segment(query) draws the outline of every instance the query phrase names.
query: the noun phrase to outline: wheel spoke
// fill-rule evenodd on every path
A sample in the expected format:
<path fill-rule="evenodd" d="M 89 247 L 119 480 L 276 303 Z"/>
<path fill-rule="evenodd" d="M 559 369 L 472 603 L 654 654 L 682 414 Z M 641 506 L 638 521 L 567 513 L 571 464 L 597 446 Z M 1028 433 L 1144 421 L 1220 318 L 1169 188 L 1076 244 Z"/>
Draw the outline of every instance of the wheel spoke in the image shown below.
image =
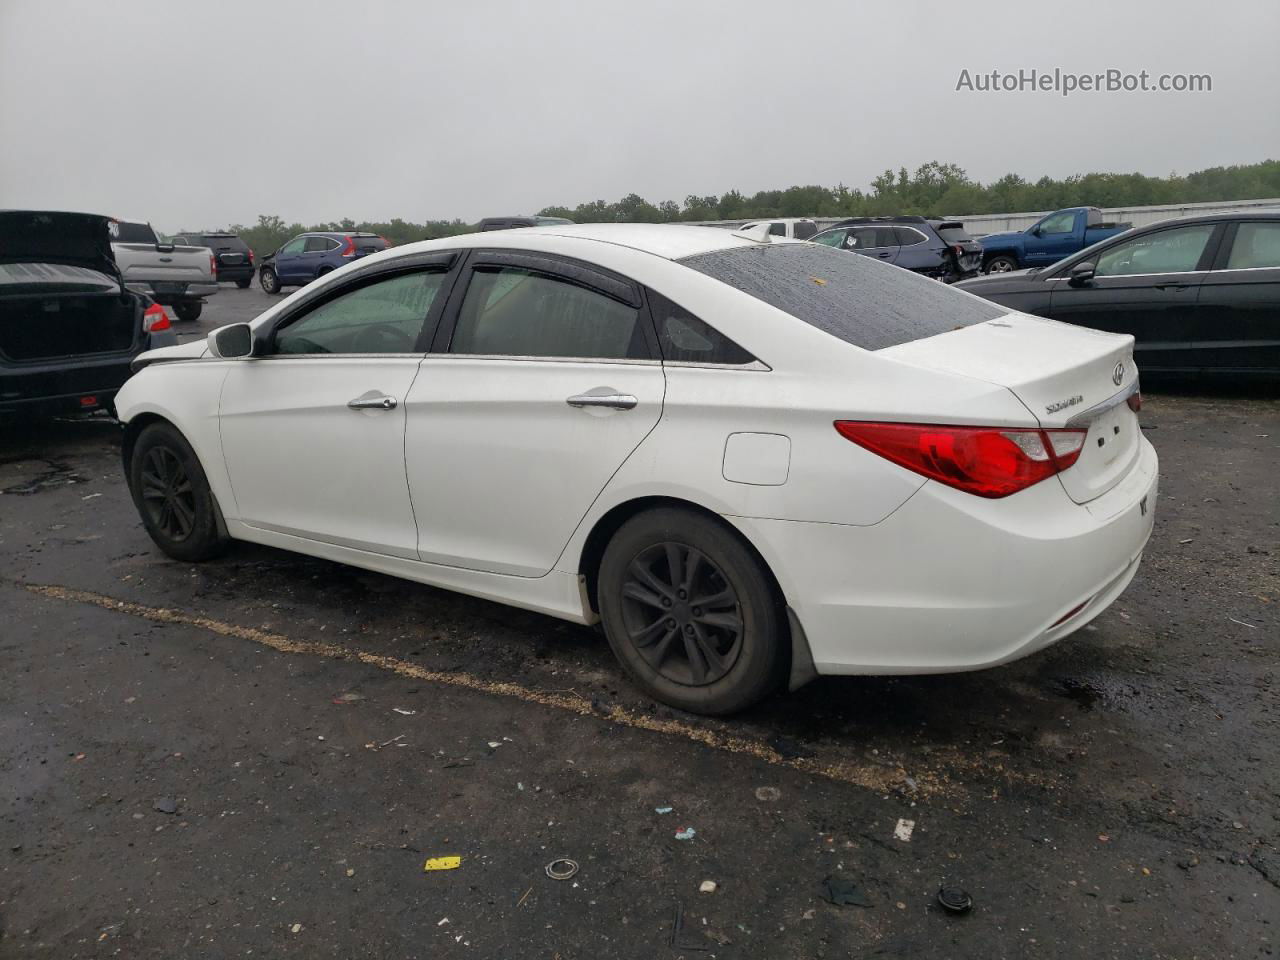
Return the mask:
<path fill-rule="evenodd" d="M 640 630 L 631 633 L 631 640 L 638 647 L 647 647 L 652 645 L 664 631 L 669 632 L 672 628 L 667 627 L 666 617 L 660 617 L 648 626 Z"/>
<path fill-rule="evenodd" d="M 172 522 L 172 506 L 171 501 L 167 499 L 162 503 L 157 520 L 157 525 L 167 534 L 171 532 Z"/>
<path fill-rule="evenodd" d="M 629 570 L 633 576 L 643 584 L 653 590 L 660 595 L 669 597 L 674 593 L 671 586 L 662 582 L 642 561 L 637 558 L 629 566 Z"/>
<path fill-rule="evenodd" d="M 743 626 L 741 618 L 735 613 L 713 612 L 693 617 L 698 623 L 713 627 L 719 627 L 737 633 L 741 632 Z"/>
<path fill-rule="evenodd" d="M 737 595 L 729 586 L 713 594 L 696 597 L 690 601 L 692 605 L 708 608 L 731 606 L 737 606 Z"/>
<path fill-rule="evenodd" d="M 181 535 L 185 536 L 194 528 L 195 511 L 181 499 L 175 496 L 171 501 L 176 521 Z"/>
<path fill-rule="evenodd" d="M 150 500 L 162 500 L 166 499 L 167 495 L 163 489 L 152 486 L 144 485 L 141 496 L 145 499 Z"/>
<path fill-rule="evenodd" d="M 700 626 L 695 625 L 694 638 L 700 652 L 705 661 L 716 676 L 723 674 L 727 668 L 723 658 L 719 651 Z"/>
<path fill-rule="evenodd" d="M 622 590 L 623 595 L 655 608 L 665 610 L 669 603 L 664 605 L 660 596 L 639 583 L 633 580 L 625 583 Z"/>
<path fill-rule="evenodd" d="M 708 665 L 703 651 L 695 636 L 687 632 L 682 634 L 692 681 L 696 685 L 701 685 L 707 682 Z"/>
<path fill-rule="evenodd" d="M 688 549 L 686 558 L 687 562 L 681 585 L 687 596 L 692 596 L 694 587 L 703 562 L 703 555 L 696 550 Z"/>
<path fill-rule="evenodd" d="M 685 548 L 677 544 L 668 542 L 664 544 L 668 567 L 669 580 L 673 587 L 683 587 L 684 581 L 684 574 Z"/>
<path fill-rule="evenodd" d="M 161 448 L 155 447 L 150 450 L 148 454 L 148 460 L 152 467 L 154 473 L 162 485 L 167 487 L 170 477 L 170 472 L 169 465 Z"/>

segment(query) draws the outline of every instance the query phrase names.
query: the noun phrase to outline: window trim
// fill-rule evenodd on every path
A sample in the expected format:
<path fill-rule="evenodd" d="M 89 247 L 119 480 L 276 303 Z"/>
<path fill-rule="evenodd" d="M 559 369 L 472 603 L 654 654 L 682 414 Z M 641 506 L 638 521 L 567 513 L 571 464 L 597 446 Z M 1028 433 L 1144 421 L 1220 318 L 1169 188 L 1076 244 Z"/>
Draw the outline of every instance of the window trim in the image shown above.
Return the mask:
<path fill-rule="evenodd" d="M 606 363 L 662 363 L 652 316 L 639 284 L 605 268 L 564 255 L 521 250 L 483 248 L 472 250 L 460 265 L 450 291 L 449 300 L 438 322 L 427 353 L 433 357 L 440 356 L 511 361 Z M 637 319 L 649 356 L 641 358 L 555 357 L 523 357 L 504 354 L 467 354 L 452 352 L 451 347 L 461 309 L 476 269 L 485 266 L 511 267 L 528 270 L 555 280 L 583 288 L 637 310 Z"/>
<path fill-rule="evenodd" d="M 421 356 L 426 354 L 447 301 L 452 293 L 462 261 L 458 251 L 445 251 L 408 256 L 359 271 L 342 283 L 314 291 L 309 296 L 304 293 L 298 304 L 254 331 L 254 360 L 273 360 L 303 358 L 340 358 L 392 356 L 396 357 Z M 274 352 L 277 333 L 326 303 L 359 289 L 396 276 L 418 272 L 439 272 L 445 274 L 445 279 L 426 316 L 413 351 L 389 354 L 358 353 L 281 354 Z"/>

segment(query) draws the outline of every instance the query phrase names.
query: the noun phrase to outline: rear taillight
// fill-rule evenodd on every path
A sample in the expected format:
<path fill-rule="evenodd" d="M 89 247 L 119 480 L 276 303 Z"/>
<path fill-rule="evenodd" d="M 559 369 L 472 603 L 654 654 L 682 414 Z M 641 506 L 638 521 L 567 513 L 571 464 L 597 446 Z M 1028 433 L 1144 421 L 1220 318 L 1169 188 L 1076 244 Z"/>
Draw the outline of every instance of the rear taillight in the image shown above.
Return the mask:
<path fill-rule="evenodd" d="M 143 328 L 145 332 L 151 333 L 170 329 L 171 324 L 166 312 L 161 305 L 153 303 L 144 311 L 143 320 Z"/>
<path fill-rule="evenodd" d="M 350 235 L 345 237 L 346 244 L 345 248 L 341 251 L 341 256 L 345 258 L 351 257 L 355 255 L 355 247 L 353 239 Z"/>
<path fill-rule="evenodd" d="M 1141 410 L 1142 402 L 1141 392 L 1135 392 L 1127 398 L 1126 403 L 1131 410 L 1136 413 Z"/>
<path fill-rule="evenodd" d="M 391 248 L 394 244 L 384 236 L 380 236 L 380 238 L 384 244 L 384 248 Z"/>
<path fill-rule="evenodd" d="M 248 254 L 248 260 L 251 265 L 254 263 L 254 253 L 252 249 L 249 249 Z"/>
<path fill-rule="evenodd" d="M 210 260 L 210 271 L 212 276 L 216 277 L 218 268 L 216 257 L 211 253 Z"/>
<path fill-rule="evenodd" d="M 951 249 L 957 257 L 962 257 L 964 254 L 964 249 L 962 245 L 958 244 L 954 244 Z"/>
<path fill-rule="evenodd" d="M 1072 466 L 1081 454 L 1087 429 L 1028 429 L 850 421 L 835 421 L 835 427 L 841 435 L 864 448 L 914 472 L 969 493 L 986 498 L 1000 498 L 1016 493 Z"/>

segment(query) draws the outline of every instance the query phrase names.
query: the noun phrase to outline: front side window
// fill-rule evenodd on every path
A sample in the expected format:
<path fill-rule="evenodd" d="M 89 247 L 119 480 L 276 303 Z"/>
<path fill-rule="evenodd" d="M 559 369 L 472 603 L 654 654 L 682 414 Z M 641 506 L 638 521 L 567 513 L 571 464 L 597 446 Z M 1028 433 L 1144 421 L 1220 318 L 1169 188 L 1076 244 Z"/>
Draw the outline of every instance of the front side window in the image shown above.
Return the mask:
<path fill-rule="evenodd" d="M 1097 260 L 1094 274 L 1098 277 L 1185 272 L 1194 271 L 1216 226 L 1210 223 L 1160 231 L 1131 239 L 1118 244 L 1101 254 Z"/>
<path fill-rule="evenodd" d="M 276 332 L 274 353 L 283 355 L 318 354 L 415 353 L 425 319 L 440 290 L 445 275 L 443 271 L 423 271 L 379 279 L 328 300 Z"/>
<path fill-rule="evenodd" d="M 651 291 L 649 295 L 650 306 L 658 332 L 660 348 L 664 361 L 670 362 L 725 365 L 747 365 L 757 358 L 715 329 L 683 308 L 661 295 Z"/>
<path fill-rule="evenodd" d="M 520 267 L 481 265 L 474 270 L 461 307 L 450 347 L 451 353 L 489 356 L 612 359 L 641 359 L 650 356 L 637 310 L 594 290 L 554 276 Z"/>
<path fill-rule="evenodd" d="M 842 247 L 847 231 L 840 229 L 823 232 L 817 235 L 812 238 L 812 242 L 831 247 Z"/>
<path fill-rule="evenodd" d="M 1227 265 L 1228 269 L 1280 268 L 1280 222 L 1243 222 L 1238 225 L 1234 242 Z"/>
<path fill-rule="evenodd" d="M 289 255 L 301 253 L 307 241 L 307 237 L 298 237 L 288 242 L 281 250 L 281 254 Z"/>
<path fill-rule="evenodd" d="M 1050 216 L 1043 220 L 1040 227 L 1040 235 L 1061 234 L 1068 234 L 1072 232 L 1076 216 L 1075 212 L 1065 211 Z"/>

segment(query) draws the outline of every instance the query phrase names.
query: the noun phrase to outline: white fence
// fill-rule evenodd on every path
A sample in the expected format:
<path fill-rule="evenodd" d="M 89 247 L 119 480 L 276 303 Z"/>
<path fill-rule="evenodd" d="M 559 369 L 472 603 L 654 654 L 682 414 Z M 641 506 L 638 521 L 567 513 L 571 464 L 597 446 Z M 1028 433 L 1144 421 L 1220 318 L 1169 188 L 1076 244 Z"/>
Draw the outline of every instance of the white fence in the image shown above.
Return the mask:
<path fill-rule="evenodd" d="M 1103 220 L 1113 222 L 1127 222 L 1137 227 L 1172 218 L 1273 207 L 1280 208 L 1280 198 L 1112 208 L 1102 208 Z M 1019 213 L 968 215 L 947 215 L 944 219 L 961 221 L 972 236 L 979 237 L 994 233 L 1024 230 L 1052 210 Z M 749 222 L 759 222 L 769 218 L 755 218 L 751 220 L 703 221 L 693 224 L 723 227 L 733 229 Z M 820 230 L 844 218 L 815 217 L 814 220 Z"/>

